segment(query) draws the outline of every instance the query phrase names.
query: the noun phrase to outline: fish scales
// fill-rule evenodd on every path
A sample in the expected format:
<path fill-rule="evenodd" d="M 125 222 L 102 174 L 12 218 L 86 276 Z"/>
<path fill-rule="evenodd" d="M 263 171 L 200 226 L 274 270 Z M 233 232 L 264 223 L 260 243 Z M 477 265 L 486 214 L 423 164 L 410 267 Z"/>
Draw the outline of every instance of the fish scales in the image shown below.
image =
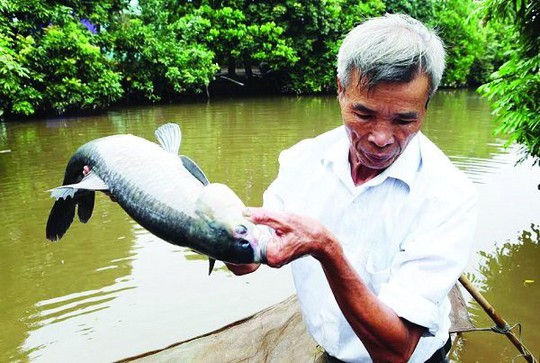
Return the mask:
<path fill-rule="evenodd" d="M 126 201 L 143 202 L 142 198 L 150 196 L 158 202 L 183 212 L 193 217 L 195 202 L 202 188 L 201 183 L 195 179 L 182 165 L 177 156 L 164 151 L 161 147 L 142 138 L 131 135 L 115 135 L 100 139 L 89 144 L 88 156 L 94 154 L 95 165 L 90 165 L 95 172 L 109 185 L 114 194 L 113 188 L 119 188 L 118 197 L 122 199 L 124 194 Z M 100 175 L 105 159 L 106 167 Z M 139 193 L 143 189 L 146 193 Z M 159 174 L 159 178 L 154 177 Z"/>

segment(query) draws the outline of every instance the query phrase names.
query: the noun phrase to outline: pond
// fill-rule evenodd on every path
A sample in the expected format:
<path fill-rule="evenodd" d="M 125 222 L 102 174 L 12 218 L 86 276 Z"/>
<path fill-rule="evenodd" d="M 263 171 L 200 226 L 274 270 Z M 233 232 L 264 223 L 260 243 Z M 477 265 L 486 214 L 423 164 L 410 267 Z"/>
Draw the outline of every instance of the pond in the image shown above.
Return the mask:
<path fill-rule="evenodd" d="M 263 191 L 276 175 L 278 152 L 304 138 L 315 136 L 340 124 L 339 108 L 334 96 L 319 97 L 278 97 L 222 99 L 173 105 L 115 109 L 100 116 L 60 118 L 0 123 L 0 312 L 0 361 L 61 362 L 109 362 L 159 348 L 205 333 L 252 314 L 291 295 L 294 290 L 288 267 L 277 270 L 266 267 L 249 276 L 235 277 L 219 262 L 211 276 L 207 275 L 208 261 L 190 250 L 170 245 L 156 238 L 130 219 L 123 210 L 103 195 L 98 195 L 93 217 L 86 225 L 75 221 L 62 241 L 52 243 L 45 240 L 45 223 L 53 202 L 46 191 L 61 184 L 66 163 L 77 147 L 92 139 L 111 134 L 131 133 L 154 141 L 153 131 L 164 122 L 175 122 L 181 125 L 183 134 L 182 152 L 197 161 L 210 180 L 228 184 L 247 205 L 261 205 Z M 527 161 L 516 166 L 518 147 L 503 148 L 506 140 L 493 136 L 489 105 L 472 91 L 440 91 L 431 103 L 424 131 L 475 183 L 479 190 L 481 211 L 476 236 L 478 252 L 470 263 L 468 271 L 496 309 L 511 323 L 521 323 L 523 341 L 537 356 L 540 349 L 539 317 L 536 311 L 540 297 L 540 254 L 537 228 L 540 223 L 540 168 Z M 518 353 L 504 336 L 488 332 L 475 332 L 464 335 L 453 358 L 457 362 L 483 362 L 510 361 Z M 485 314 L 471 305 L 478 326 L 493 326 Z"/>

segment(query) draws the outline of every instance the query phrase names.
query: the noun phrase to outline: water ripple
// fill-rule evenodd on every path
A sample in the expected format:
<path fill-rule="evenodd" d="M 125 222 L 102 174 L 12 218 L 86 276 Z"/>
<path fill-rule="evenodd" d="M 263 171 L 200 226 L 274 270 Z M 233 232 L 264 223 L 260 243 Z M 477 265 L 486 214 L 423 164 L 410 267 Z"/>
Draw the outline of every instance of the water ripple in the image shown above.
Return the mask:
<path fill-rule="evenodd" d="M 123 291 L 134 289 L 136 286 L 127 286 L 119 288 L 110 287 L 97 290 L 92 290 L 63 296 L 41 301 L 34 305 L 40 311 L 28 317 L 27 322 L 36 329 L 42 326 L 61 322 L 79 316 L 88 314 L 105 309 L 109 307 L 109 302 L 117 298 L 119 293 Z"/>

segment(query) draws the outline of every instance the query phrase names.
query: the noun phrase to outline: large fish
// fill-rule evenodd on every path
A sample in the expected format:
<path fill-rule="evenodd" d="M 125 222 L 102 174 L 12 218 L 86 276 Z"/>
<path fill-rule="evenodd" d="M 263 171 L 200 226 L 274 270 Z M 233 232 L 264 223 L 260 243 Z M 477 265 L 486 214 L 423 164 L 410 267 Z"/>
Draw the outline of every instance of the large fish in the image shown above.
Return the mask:
<path fill-rule="evenodd" d="M 185 156 L 178 156 L 181 140 L 180 127 L 175 124 L 165 124 L 156 130 L 156 136 L 161 146 L 139 137 L 131 135 L 114 135 L 93 140 L 80 147 L 70 159 L 66 168 L 63 186 L 52 189 L 51 194 L 56 200 L 48 218 L 46 229 L 46 238 L 53 241 L 59 240 L 66 232 L 73 221 L 76 209 L 80 221 L 86 223 L 91 216 L 94 207 L 95 191 L 105 191 L 139 224 L 158 237 L 173 244 L 190 248 L 209 257 L 211 272 L 216 259 L 237 264 L 264 262 L 265 242 L 268 231 L 265 227 L 255 225 L 243 216 L 244 204 L 233 191 L 223 184 L 209 183 L 203 172 L 192 160 Z M 92 169 L 86 176 L 83 172 L 84 165 Z"/>

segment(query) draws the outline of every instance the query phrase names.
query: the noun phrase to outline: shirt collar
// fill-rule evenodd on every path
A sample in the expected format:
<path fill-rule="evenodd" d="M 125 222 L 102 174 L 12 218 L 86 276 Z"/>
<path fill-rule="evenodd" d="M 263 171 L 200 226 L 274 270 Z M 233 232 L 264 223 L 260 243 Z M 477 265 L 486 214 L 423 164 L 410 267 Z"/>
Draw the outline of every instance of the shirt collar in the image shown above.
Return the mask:
<path fill-rule="evenodd" d="M 403 152 L 391 166 L 383 172 L 389 177 L 395 178 L 403 181 L 411 188 L 417 173 L 421 165 L 421 151 L 419 139 L 419 131 L 411 140 Z"/>
<path fill-rule="evenodd" d="M 350 176 L 349 151 L 349 140 L 344 127 L 341 125 L 341 130 L 343 131 L 343 135 L 333 144 L 323 156 L 321 160 L 321 163 L 323 166 L 332 168 L 337 175 L 347 184 L 352 184 L 352 180 Z"/>
<path fill-rule="evenodd" d="M 420 138 L 421 132 L 418 132 L 411 140 L 403 152 L 393 164 L 372 180 L 376 179 L 382 181 L 389 177 L 403 181 L 411 188 L 417 172 L 421 165 L 422 156 L 421 158 Z M 323 156 L 321 160 L 322 165 L 332 167 L 335 173 L 350 180 L 351 184 L 349 157 L 349 141 L 343 126 L 343 137 L 339 138 L 329 149 Z"/>

